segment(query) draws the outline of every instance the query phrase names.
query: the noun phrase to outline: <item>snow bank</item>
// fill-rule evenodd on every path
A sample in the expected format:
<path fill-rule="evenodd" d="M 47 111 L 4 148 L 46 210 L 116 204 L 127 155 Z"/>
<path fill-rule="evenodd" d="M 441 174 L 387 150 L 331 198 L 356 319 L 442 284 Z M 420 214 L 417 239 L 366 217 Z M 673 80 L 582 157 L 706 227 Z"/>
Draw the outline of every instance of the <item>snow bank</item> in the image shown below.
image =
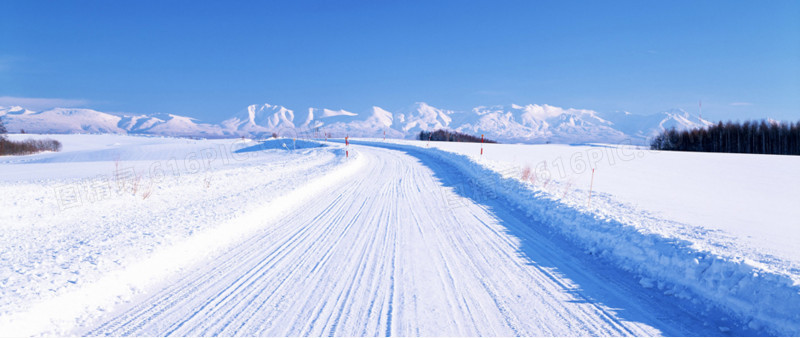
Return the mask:
<path fill-rule="evenodd" d="M 463 174 L 473 184 L 480 186 L 484 194 L 495 196 L 524 211 L 534 224 L 545 224 L 587 252 L 602 257 L 617 266 L 640 276 L 640 284 L 647 288 L 657 288 L 665 293 L 706 306 L 708 312 L 716 307 L 733 315 L 752 329 L 785 335 L 800 335 L 800 286 L 790 275 L 764 269 L 743 258 L 724 257 L 698 248 L 692 242 L 655 233 L 632 223 L 641 219 L 628 220 L 598 213 L 596 209 L 587 208 L 585 204 L 568 203 L 536 189 L 518 179 L 518 172 L 504 175 L 483 165 L 470 157 L 436 149 L 426 149 L 419 146 L 371 142 L 359 142 L 363 144 L 402 150 L 420 156 L 432 156 L 451 165 Z"/>
<path fill-rule="evenodd" d="M 345 159 L 343 147 L 335 146 L 289 151 L 274 148 L 242 153 L 236 151 L 259 145 L 247 140 L 195 140 L 104 135 L 58 135 L 58 139 L 64 143 L 65 152 L 0 158 L 0 195 L 14 197 L 0 199 L 0 285 L 0 335 L 24 336 L 42 334 L 66 335 L 76 325 L 82 325 L 156 286 L 169 281 L 170 277 L 258 231 L 268 229 L 283 213 L 302 207 L 302 203 L 356 170 L 347 170 L 361 164 L 357 152 Z M 140 176 L 139 190 L 131 189 Z"/>

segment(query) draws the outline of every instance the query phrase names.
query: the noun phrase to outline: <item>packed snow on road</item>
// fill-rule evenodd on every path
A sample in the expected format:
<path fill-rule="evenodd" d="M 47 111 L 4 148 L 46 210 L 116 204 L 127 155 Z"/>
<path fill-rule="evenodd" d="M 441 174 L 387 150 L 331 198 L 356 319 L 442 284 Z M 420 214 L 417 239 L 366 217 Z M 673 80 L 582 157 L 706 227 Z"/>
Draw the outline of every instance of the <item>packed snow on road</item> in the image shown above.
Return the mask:
<path fill-rule="evenodd" d="M 63 152 L 0 157 L 0 328 L 3 336 L 66 335 L 386 336 L 391 335 L 520 336 L 800 335 L 800 211 L 797 207 L 800 158 L 787 156 L 656 152 L 634 146 L 607 144 L 559 145 L 478 144 L 372 139 L 343 140 L 243 139 L 204 140 L 117 135 L 47 135 L 63 143 Z"/>

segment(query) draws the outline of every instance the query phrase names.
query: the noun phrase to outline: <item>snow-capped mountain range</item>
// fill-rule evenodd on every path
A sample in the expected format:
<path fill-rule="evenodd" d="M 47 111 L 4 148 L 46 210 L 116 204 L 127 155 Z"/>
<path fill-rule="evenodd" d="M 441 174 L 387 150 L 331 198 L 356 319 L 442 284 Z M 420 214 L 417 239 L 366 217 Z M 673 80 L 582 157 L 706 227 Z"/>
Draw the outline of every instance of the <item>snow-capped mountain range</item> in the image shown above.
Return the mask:
<path fill-rule="evenodd" d="M 444 128 L 476 135 L 484 134 L 489 138 L 504 142 L 537 143 L 552 143 L 629 142 L 642 145 L 651 137 L 663 130 L 674 127 L 680 129 L 708 126 L 711 122 L 679 109 L 646 116 L 624 112 L 600 113 L 592 110 L 563 108 L 547 105 L 480 106 L 468 111 L 456 111 L 437 108 L 421 102 L 392 113 L 376 106 L 365 112 L 355 112 L 317 108 L 297 111 L 281 106 L 268 104 L 252 105 L 222 121 L 208 123 L 189 117 L 167 114 L 137 115 L 102 112 L 90 109 L 58 108 L 42 111 L 33 111 L 20 107 L 0 107 L 0 117 L 10 132 L 24 131 L 31 133 L 94 133 L 143 134 L 169 136 L 214 137 L 265 137 L 276 133 L 282 136 L 311 137 L 329 134 L 333 137 L 382 137 L 385 133 L 388 138 L 415 138 L 420 131 Z"/>

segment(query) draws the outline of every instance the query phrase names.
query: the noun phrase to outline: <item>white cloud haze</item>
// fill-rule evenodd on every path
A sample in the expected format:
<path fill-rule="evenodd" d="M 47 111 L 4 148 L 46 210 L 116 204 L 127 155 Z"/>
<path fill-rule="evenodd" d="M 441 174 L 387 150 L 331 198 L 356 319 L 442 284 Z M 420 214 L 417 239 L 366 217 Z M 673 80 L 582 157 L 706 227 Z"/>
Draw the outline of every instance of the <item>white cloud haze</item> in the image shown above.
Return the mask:
<path fill-rule="evenodd" d="M 28 109 L 35 110 L 40 110 L 58 107 L 70 108 L 84 106 L 88 104 L 89 100 L 77 99 L 47 98 L 11 97 L 13 96 L 0 96 L 0 106 L 21 106 Z"/>

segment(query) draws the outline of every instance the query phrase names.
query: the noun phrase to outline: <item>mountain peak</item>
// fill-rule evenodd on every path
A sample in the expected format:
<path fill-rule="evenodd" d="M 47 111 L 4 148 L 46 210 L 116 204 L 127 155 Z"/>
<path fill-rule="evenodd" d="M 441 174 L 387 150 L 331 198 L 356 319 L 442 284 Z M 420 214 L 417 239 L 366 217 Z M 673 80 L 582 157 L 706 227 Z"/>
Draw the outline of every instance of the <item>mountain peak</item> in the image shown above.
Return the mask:
<path fill-rule="evenodd" d="M 377 106 L 373 106 L 371 109 L 372 113 L 369 119 L 376 121 L 377 123 L 386 127 L 391 127 L 394 121 L 394 114 Z"/>
<path fill-rule="evenodd" d="M 9 130 L 24 129 L 29 132 L 54 133 L 119 133 L 217 137 L 245 136 L 266 137 L 274 133 L 284 135 L 290 130 L 299 135 L 322 132 L 339 137 L 346 135 L 357 137 L 381 137 L 385 131 L 388 137 L 413 138 L 422 130 L 448 129 L 473 134 L 485 134 L 502 142 L 562 142 L 566 143 L 613 142 L 632 139 L 641 144 L 661 130 L 674 127 L 680 129 L 706 126 L 711 123 L 682 109 L 674 109 L 647 116 L 631 114 L 627 112 L 600 113 L 585 109 L 565 108 L 544 104 L 479 106 L 467 111 L 458 111 L 436 108 L 425 102 L 417 102 L 394 113 L 375 105 L 363 112 L 352 112 L 344 109 L 308 108 L 296 112 L 283 106 L 266 103 L 249 105 L 229 118 L 217 124 L 204 124 L 193 118 L 171 114 L 111 114 L 82 108 L 58 108 L 34 113 L 21 107 L 0 107 L 0 112 Z"/>

